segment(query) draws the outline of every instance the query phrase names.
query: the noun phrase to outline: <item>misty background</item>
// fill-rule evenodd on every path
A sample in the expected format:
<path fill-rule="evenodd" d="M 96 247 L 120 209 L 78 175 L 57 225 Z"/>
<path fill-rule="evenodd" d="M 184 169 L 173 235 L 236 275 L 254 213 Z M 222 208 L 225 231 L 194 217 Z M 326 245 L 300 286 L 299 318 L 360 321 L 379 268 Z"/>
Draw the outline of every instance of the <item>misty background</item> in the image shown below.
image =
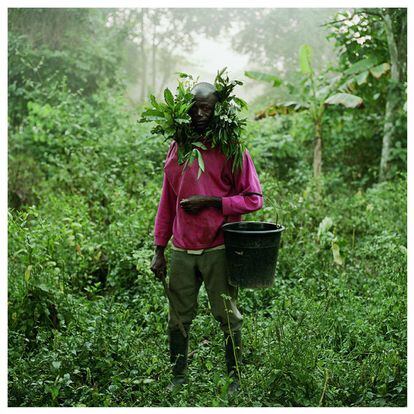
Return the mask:
<path fill-rule="evenodd" d="M 188 72 L 201 81 L 213 82 L 217 70 L 227 66 L 230 76 L 244 81 L 245 85 L 237 92 L 247 100 L 271 90 L 271 86 L 248 80 L 244 75 L 244 71 L 258 69 L 281 75 L 293 76 L 298 70 L 298 49 L 305 42 L 313 47 L 316 69 L 336 62 L 333 43 L 326 38 L 330 31 L 324 26 L 340 9 L 252 9 L 168 8 L 141 9 L 11 9 L 9 13 L 9 31 L 27 36 L 31 41 L 33 49 L 44 48 L 57 64 L 73 51 L 80 61 L 74 63 L 74 68 L 79 70 L 68 81 L 82 87 L 88 77 L 93 77 L 96 84 L 107 81 L 110 76 L 121 75 L 125 80 L 125 92 L 133 104 L 143 102 L 150 92 L 158 96 L 166 86 L 175 89 L 177 72 Z M 49 72 L 48 68 L 39 68 L 38 73 Z"/>
<path fill-rule="evenodd" d="M 261 85 L 244 77 L 244 71 L 261 69 L 284 75 L 298 71 L 298 50 L 303 43 L 308 42 L 315 50 L 315 61 L 319 68 L 327 64 L 335 64 L 337 60 L 332 43 L 326 38 L 330 31 L 322 26 L 340 10 L 333 9 L 205 9 L 167 9 L 119 10 L 113 13 L 127 21 L 136 18 L 141 21 L 137 27 L 139 34 L 132 40 L 136 47 L 129 50 L 128 58 L 137 63 L 135 68 L 129 67 L 128 95 L 135 102 L 142 100 L 148 92 L 158 95 L 166 87 L 175 88 L 176 72 L 181 71 L 190 73 L 201 80 L 213 83 L 216 71 L 226 66 L 231 77 L 243 80 L 246 85 L 238 91 L 242 98 L 249 100 L 271 89 L 269 85 Z M 111 15 L 109 21 L 114 22 Z"/>

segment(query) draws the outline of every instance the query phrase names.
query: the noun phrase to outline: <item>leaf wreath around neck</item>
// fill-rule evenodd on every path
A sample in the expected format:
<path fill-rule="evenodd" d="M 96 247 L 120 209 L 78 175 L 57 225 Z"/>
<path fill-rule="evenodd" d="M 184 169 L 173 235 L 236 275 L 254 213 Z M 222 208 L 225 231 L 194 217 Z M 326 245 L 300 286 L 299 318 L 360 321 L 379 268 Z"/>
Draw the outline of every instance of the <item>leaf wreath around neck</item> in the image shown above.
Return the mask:
<path fill-rule="evenodd" d="M 191 90 L 197 82 L 191 75 L 180 72 L 175 96 L 167 87 L 164 91 L 164 102 L 158 102 L 154 95 L 150 95 L 150 103 L 144 109 L 139 122 L 155 122 L 154 126 L 150 133 L 164 136 L 165 140 L 172 139 L 178 143 L 178 164 L 184 164 L 184 169 L 197 158 L 199 167 L 197 179 L 205 169 L 204 163 L 200 149 L 207 149 L 203 142 L 203 137 L 211 143 L 211 149 L 217 146 L 227 159 L 232 159 L 232 173 L 241 170 L 243 162 L 243 154 L 247 146 L 241 137 L 246 124 L 246 119 L 240 117 L 240 112 L 247 107 L 246 102 L 232 93 L 237 84 L 242 86 L 243 82 L 236 80 L 230 81 L 225 68 L 217 72 L 214 83 L 218 100 L 215 106 L 213 115 L 206 130 L 203 134 L 198 133 L 192 126 L 189 111 L 194 103 L 194 97 Z"/>

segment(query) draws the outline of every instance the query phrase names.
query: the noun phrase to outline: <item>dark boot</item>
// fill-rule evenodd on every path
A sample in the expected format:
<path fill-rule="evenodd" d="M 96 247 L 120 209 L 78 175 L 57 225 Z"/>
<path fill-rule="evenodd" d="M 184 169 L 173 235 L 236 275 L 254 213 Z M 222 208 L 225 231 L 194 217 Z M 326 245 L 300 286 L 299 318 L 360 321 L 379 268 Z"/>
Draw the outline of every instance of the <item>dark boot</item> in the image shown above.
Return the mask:
<path fill-rule="evenodd" d="M 187 334 L 187 338 L 183 336 L 180 330 L 168 330 L 169 345 L 170 353 L 170 362 L 172 365 L 172 370 L 173 376 L 172 383 L 168 387 L 169 390 L 173 390 L 174 388 L 183 384 L 187 381 L 186 375 L 187 373 L 187 357 L 188 353 L 189 331 L 190 326 L 186 325 L 184 327 Z"/>
<path fill-rule="evenodd" d="M 242 358 L 242 346 L 241 331 L 239 330 L 233 332 L 233 341 L 230 334 L 225 334 L 225 357 L 227 369 L 227 372 L 232 381 L 228 389 L 228 394 L 232 395 L 240 389 L 239 377 L 241 368 Z"/>

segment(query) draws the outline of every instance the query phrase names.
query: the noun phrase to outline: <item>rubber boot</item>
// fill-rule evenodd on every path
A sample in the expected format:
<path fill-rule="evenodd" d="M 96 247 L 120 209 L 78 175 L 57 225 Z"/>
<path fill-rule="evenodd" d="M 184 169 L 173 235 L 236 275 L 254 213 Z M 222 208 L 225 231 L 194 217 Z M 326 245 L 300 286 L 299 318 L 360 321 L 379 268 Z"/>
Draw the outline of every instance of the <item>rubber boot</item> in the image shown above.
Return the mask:
<path fill-rule="evenodd" d="M 238 392 L 240 388 L 239 377 L 241 367 L 242 359 L 242 346 L 241 331 L 239 330 L 233 332 L 233 342 L 230 334 L 225 334 L 225 357 L 227 369 L 227 372 L 232 381 L 228 389 L 228 395 L 231 396 Z"/>
<path fill-rule="evenodd" d="M 172 372 L 173 376 L 172 383 L 167 387 L 169 391 L 173 390 L 180 387 L 183 384 L 187 382 L 187 358 L 188 354 L 189 332 L 189 325 L 184 325 L 185 330 L 187 334 L 187 337 L 184 337 L 180 330 L 168 330 L 169 345 L 170 355 L 170 362 L 172 365 Z"/>

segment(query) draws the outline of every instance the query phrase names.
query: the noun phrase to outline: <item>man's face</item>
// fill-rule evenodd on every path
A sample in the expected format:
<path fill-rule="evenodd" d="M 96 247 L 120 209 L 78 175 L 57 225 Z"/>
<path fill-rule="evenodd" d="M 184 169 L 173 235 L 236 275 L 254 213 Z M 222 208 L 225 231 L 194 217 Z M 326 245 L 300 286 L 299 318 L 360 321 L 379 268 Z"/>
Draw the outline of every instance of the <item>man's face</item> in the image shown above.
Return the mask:
<path fill-rule="evenodd" d="M 200 133 L 204 132 L 207 128 L 210 121 L 214 113 L 214 108 L 217 101 L 217 97 L 212 93 L 205 96 L 199 96 L 195 95 L 194 99 L 195 101 L 189 112 L 189 114 L 192 120 L 192 125 L 196 131 Z"/>

